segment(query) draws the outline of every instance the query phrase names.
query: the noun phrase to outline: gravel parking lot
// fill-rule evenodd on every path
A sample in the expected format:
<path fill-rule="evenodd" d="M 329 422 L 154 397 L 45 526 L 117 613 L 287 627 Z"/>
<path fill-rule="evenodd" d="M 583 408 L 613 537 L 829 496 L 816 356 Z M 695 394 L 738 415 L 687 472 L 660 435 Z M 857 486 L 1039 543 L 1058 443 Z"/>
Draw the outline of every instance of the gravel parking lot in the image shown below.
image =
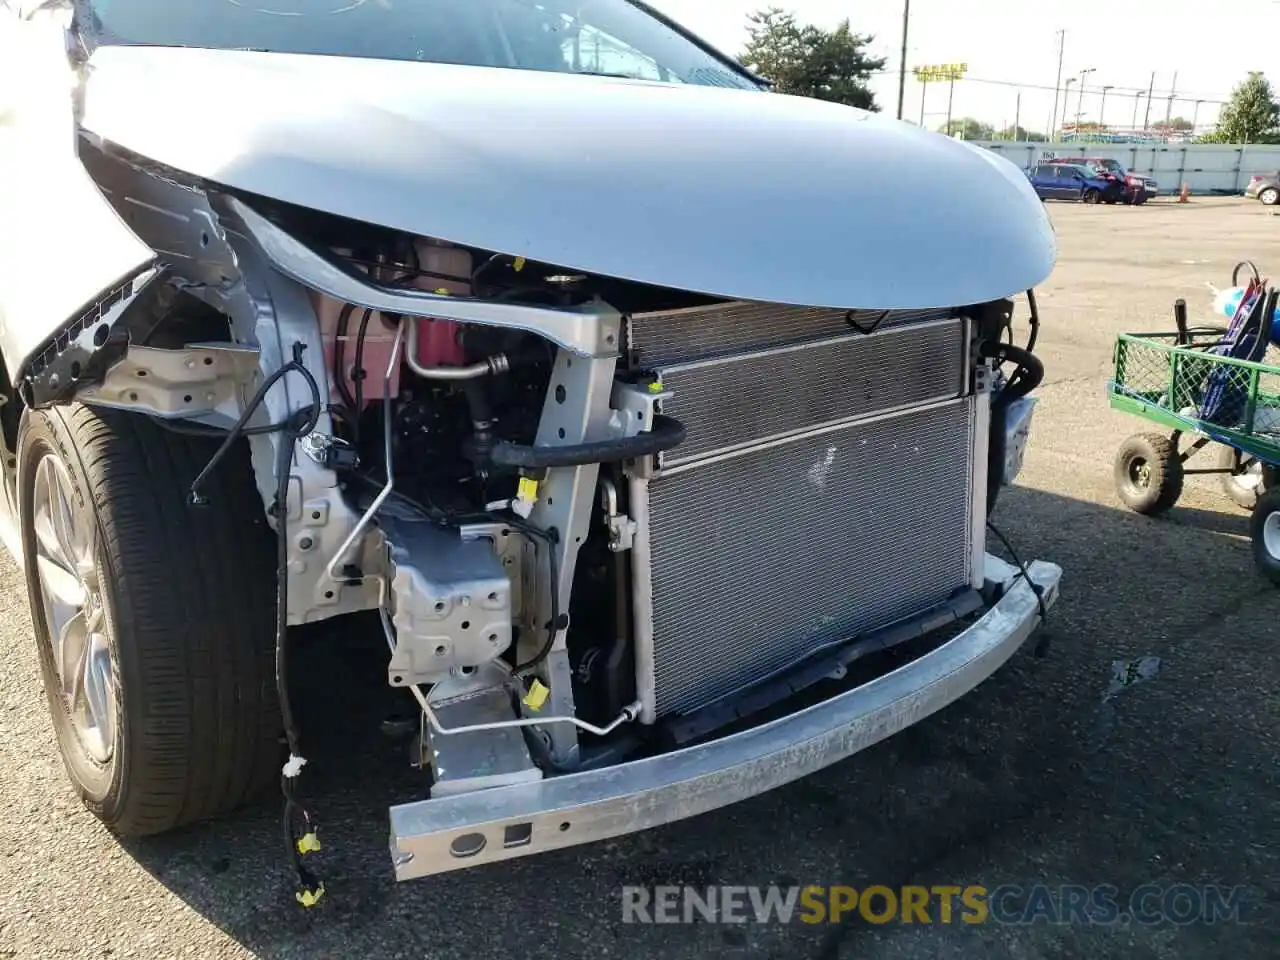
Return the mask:
<path fill-rule="evenodd" d="M 1002 499 L 996 519 L 1024 556 L 1051 559 L 1065 567 L 1061 601 L 1051 615 L 1047 656 L 1024 653 L 958 705 L 842 764 L 766 796 L 685 823 L 626 839 L 408 884 L 394 884 L 387 854 L 386 806 L 419 788 L 404 745 L 380 734 L 382 665 L 356 642 L 313 631 L 300 671 L 311 680 L 299 712 L 313 749 L 304 786 L 320 817 L 327 894 L 321 909 L 300 911 L 284 868 L 275 799 L 228 820 L 149 842 L 118 844 L 74 800 L 53 749 L 19 575 L 7 558 L 0 569 L 0 957 L 262 957 L 319 958 L 654 957 L 897 958 L 920 957 L 1274 957 L 1280 936 L 1280 670 L 1280 594 L 1254 575 L 1243 514 L 1218 493 L 1216 478 L 1194 478 L 1180 506 L 1167 519 L 1152 522 L 1120 510 L 1112 489 L 1111 460 L 1118 443 L 1143 424 L 1107 410 L 1104 389 L 1116 332 L 1169 327 L 1172 300 L 1207 308 L 1206 280 L 1225 286 L 1237 259 L 1280 272 L 1280 220 L 1253 202 L 1197 198 L 1126 208 L 1049 204 L 1060 242 L 1060 265 L 1041 293 L 1045 378 L 1022 483 Z M 1122 898 L 1143 883 L 1246 886 L 1250 904 L 1245 923 L 1141 925 L 870 924 L 855 914 L 839 925 L 623 925 L 619 889 L 622 884 L 983 884 L 1114 884 Z M 1108 698 L 1113 662 L 1159 657 L 1158 673 Z"/>

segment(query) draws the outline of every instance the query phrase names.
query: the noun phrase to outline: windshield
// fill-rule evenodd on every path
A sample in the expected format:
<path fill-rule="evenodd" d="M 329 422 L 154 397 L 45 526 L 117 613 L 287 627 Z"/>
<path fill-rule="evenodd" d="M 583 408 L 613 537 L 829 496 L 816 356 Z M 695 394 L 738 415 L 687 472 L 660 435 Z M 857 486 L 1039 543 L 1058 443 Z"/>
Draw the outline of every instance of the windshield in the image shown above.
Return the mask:
<path fill-rule="evenodd" d="M 625 0 L 80 0 L 82 26 L 95 43 L 215 48 L 428 62 L 614 76 L 651 81 L 761 89 L 750 77 L 641 5 Z"/>

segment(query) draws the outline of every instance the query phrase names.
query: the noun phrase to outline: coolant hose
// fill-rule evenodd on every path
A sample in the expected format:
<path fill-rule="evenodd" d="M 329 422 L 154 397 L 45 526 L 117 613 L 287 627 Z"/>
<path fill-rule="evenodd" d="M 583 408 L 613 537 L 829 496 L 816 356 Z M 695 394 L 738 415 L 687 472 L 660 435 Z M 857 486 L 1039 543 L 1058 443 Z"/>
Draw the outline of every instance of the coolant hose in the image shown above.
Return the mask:
<path fill-rule="evenodd" d="M 580 466 L 596 463 L 615 463 L 658 454 L 675 448 L 684 441 L 687 431 L 683 424 L 671 417 L 656 414 L 652 430 L 632 436 L 558 446 L 517 444 L 503 441 L 494 444 L 488 456 L 489 463 L 497 467 L 514 470 L 533 470 Z"/>
<path fill-rule="evenodd" d="M 460 386 L 466 398 L 472 422 L 472 443 L 476 459 L 482 462 L 488 459 L 494 443 L 493 418 L 487 390 L 487 380 L 472 379 L 461 381 Z"/>

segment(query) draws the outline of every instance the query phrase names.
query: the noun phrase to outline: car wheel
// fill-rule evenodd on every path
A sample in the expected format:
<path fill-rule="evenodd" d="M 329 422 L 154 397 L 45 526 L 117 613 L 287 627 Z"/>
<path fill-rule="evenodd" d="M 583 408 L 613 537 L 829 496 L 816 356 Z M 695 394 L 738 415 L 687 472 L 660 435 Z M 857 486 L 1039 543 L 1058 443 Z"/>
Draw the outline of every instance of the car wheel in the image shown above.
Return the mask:
<path fill-rule="evenodd" d="M 1179 500 L 1183 487 L 1184 475 L 1182 462 L 1174 445 L 1167 436 L 1156 434 L 1142 434 L 1129 437 L 1121 446 L 1114 461 L 1114 481 L 1120 499 L 1130 510 L 1147 515 L 1157 515 L 1168 511 Z"/>
<path fill-rule="evenodd" d="M 1280 201 L 1280 190 L 1272 186 L 1261 191 L 1258 196 L 1260 202 L 1264 205 L 1270 206 L 1275 205 Z"/>
<path fill-rule="evenodd" d="M 281 727 L 274 677 L 275 538 L 267 525 L 244 440 L 214 469 L 207 508 L 187 503 L 190 484 L 219 446 L 219 440 L 173 434 L 141 415 L 75 405 L 25 413 L 18 437 L 19 521 L 28 593 L 42 676 L 59 750 L 72 783 L 87 807 L 118 835 L 148 835 L 229 811 L 278 777 Z"/>
<path fill-rule="evenodd" d="M 1100 194 L 1098 190 L 1094 188 L 1087 188 L 1082 195 L 1082 202 L 1089 204 L 1097 204 L 1100 199 Z"/>
<path fill-rule="evenodd" d="M 1275 585 L 1280 587 L 1280 490 L 1272 490 L 1260 499 L 1251 517 L 1250 532 L 1255 562 L 1259 571 Z"/>
<path fill-rule="evenodd" d="M 1260 498 L 1270 490 L 1280 485 L 1280 472 L 1274 467 L 1246 454 L 1239 454 L 1233 449 L 1225 446 L 1220 448 L 1218 468 L 1225 471 L 1222 475 L 1223 489 L 1231 501 L 1245 510 L 1252 510 Z"/>

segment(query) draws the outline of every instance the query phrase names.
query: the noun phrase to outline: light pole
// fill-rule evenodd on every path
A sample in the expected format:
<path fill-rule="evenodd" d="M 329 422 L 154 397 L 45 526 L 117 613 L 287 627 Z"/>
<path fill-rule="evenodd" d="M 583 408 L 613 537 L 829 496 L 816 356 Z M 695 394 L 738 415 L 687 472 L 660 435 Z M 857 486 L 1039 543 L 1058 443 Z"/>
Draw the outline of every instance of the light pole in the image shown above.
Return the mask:
<path fill-rule="evenodd" d="M 1133 117 L 1131 126 L 1136 132 L 1137 126 L 1137 121 L 1139 106 L 1141 99 L 1144 95 L 1144 91 L 1139 91 L 1135 93 L 1135 101 Z"/>
<path fill-rule="evenodd" d="M 1076 132 L 1079 132 L 1082 110 L 1082 105 L 1085 80 L 1088 74 L 1096 72 L 1096 68 L 1087 68 L 1080 71 L 1080 86 L 1078 92 L 1078 99 L 1076 119 Z"/>
<path fill-rule="evenodd" d="M 1058 31 L 1059 44 L 1057 78 L 1055 82 L 1055 96 L 1053 110 L 1051 117 L 1051 127 L 1055 126 L 1057 122 L 1057 115 L 1058 99 L 1062 83 L 1062 73 L 1063 57 L 1065 46 L 1065 28 Z M 1052 137 L 1054 131 L 1050 130 L 1050 136 Z"/>
<path fill-rule="evenodd" d="M 1067 78 L 1064 83 L 1064 88 L 1062 120 L 1059 128 L 1064 134 L 1067 115 L 1069 99 L 1069 89 L 1072 84 L 1076 82 L 1076 78 Z"/>
<path fill-rule="evenodd" d="M 1200 106 L 1204 101 L 1202 100 L 1196 100 L 1194 103 L 1192 126 L 1192 135 L 1194 138 L 1198 122 L 1198 114 Z"/>
<path fill-rule="evenodd" d="M 903 116 L 905 91 L 906 63 L 908 48 L 908 36 L 910 5 L 910 0 L 904 0 L 901 61 L 900 68 L 898 99 L 897 119 L 902 120 Z"/>
<path fill-rule="evenodd" d="M 1105 104 L 1107 92 L 1115 87 L 1112 85 L 1107 85 L 1102 87 L 1101 101 L 1099 119 L 1099 125 L 1100 129 L 1105 130 Z"/>
<path fill-rule="evenodd" d="M 1146 94 L 1147 100 L 1146 111 L 1144 115 L 1144 120 L 1143 131 L 1144 135 L 1150 130 L 1150 113 L 1152 102 L 1156 73 L 1154 70 L 1151 77 L 1149 89 Z"/>

